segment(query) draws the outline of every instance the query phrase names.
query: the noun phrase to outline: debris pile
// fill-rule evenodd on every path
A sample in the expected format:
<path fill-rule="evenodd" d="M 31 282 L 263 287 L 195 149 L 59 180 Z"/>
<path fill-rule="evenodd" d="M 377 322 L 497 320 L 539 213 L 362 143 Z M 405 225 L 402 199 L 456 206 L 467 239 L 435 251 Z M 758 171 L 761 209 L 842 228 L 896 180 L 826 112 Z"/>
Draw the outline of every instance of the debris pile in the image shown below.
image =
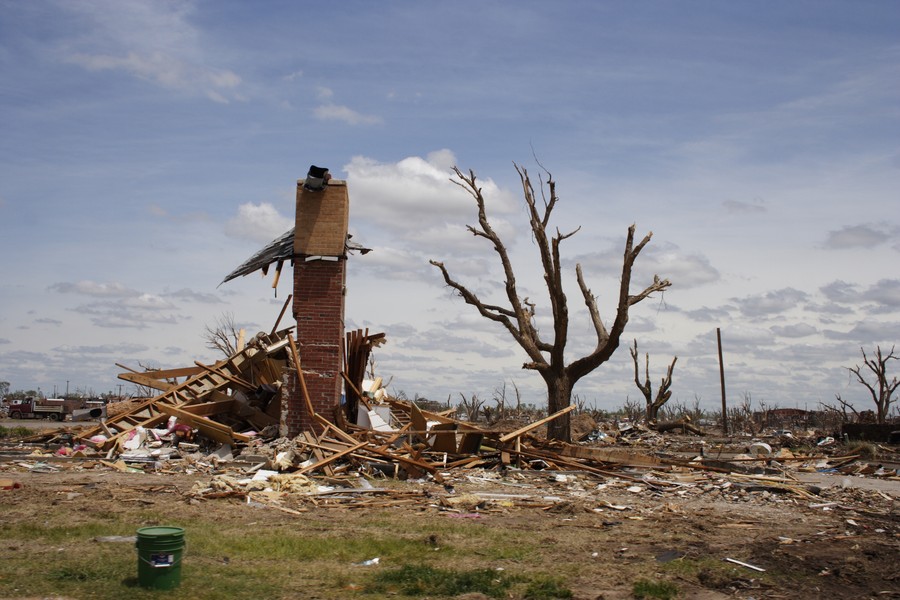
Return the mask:
<path fill-rule="evenodd" d="M 81 468 L 111 468 L 124 472 L 184 473 L 210 477 L 196 483 L 189 495 L 193 502 L 235 497 L 248 504 L 296 513 L 319 507 L 391 506 L 416 503 L 453 513 L 472 514 L 515 507 L 533 507 L 554 511 L 577 510 L 583 501 L 592 510 L 627 511 L 628 502 L 596 499 L 612 493 L 657 497 L 668 502 L 684 499 L 712 499 L 733 502 L 800 503 L 829 509 L 846 505 L 803 478 L 806 473 L 898 480 L 894 464 L 876 464 L 857 454 L 839 455 L 844 445 L 827 436 L 806 440 L 782 431 L 766 438 L 691 441 L 638 423 L 597 424 L 584 413 L 571 420 L 579 424 L 574 443 L 550 442 L 538 434 L 552 421 L 576 410 L 575 405 L 526 424 L 510 418 L 487 426 L 454 417 L 456 410 L 427 410 L 416 403 L 389 397 L 379 378 L 363 380 L 370 350 L 384 341 L 384 335 L 358 331 L 347 335 L 344 351 L 346 401 L 328 418 L 314 412 L 308 397 L 304 398 L 315 427 L 288 438 L 281 414 L 281 391 L 284 368 L 301 364 L 289 329 L 258 334 L 229 357 L 212 365 L 143 372 L 130 370 L 119 377 L 159 393 L 155 397 L 108 407 L 107 418 L 87 429 L 57 431 L 41 440 L 43 447 L 21 445 L 11 467 L 37 472 L 57 472 L 59 460 L 81 460 Z M 866 492 L 875 501 L 894 499 L 879 491 Z M 387 479 L 409 484 L 377 485 Z M 682 434 L 696 428 L 680 422 Z"/>

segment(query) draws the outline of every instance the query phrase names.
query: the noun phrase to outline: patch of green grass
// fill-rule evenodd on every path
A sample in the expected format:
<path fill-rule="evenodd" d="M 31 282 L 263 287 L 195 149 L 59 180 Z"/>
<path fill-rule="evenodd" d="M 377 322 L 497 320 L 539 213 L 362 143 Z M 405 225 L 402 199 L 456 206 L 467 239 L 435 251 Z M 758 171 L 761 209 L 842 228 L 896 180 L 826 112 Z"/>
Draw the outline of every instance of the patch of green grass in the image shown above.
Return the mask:
<path fill-rule="evenodd" d="M 573 597 L 572 591 L 564 586 L 563 582 L 557 578 L 542 576 L 537 576 L 527 585 L 524 595 L 524 600 L 546 600 L 569 599 Z"/>
<path fill-rule="evenodd" d="M 426 565 L 405 565 L 399 568 L 387 570 L 375 574 L 363 590 L 366 594 L 399 594 L 416 597 L 446 596 L 450 597 L 472 593 L 479 593 L 492 598 L 523 598 L 527 600 L 548 600 L 569 599 L 573 597 L 572 592 L 557 578 L 540 575 L 530 577 L 510 574 L 492 569 L 481 569 L 459 570 L 438 568 Z"/>
<path fill-rule="evenodd" d="M 0 426 L 0 439 L 11 438 L 20 438 L 28 436 L 32 434 L 32 432 L 29 428 L 22 426 L 17 426 L 9 428 L 4 426 Z"/>
<path fill-rule="evenodd" d="M 656 598 L 662 600 L 671 600 L 677 597 L 679 590 L 673 583 L 665 581 L 654 581 L 643 579 L 634 582 L 632 589 L 632 593 L 635 598 L 642 599 Z"/>
<path fill-rule="evenodd" d="M 101 582 L 106 580 L 115 579 L 119 574 L 114 566 L 110 562 L 97 563 L 93 562 L 89 563 L 81 563 L 70 563 L 50 568 L 47 573 L 47 578 L 61 583 L 66 582 L 82 583 L 89 582 Z"/>
<path fill-rule="evenodd" d="M 134 535 L 134 528 L 126 524 L 118 523 L 112 518 L 108 520 L 94 520 L 74 525 L 47 525 L 37 522 L 16 522 L 0 524 L 0 537 L 5 539 L 38 540 L 48 543 L 57 544 L 73 540 L 88 540 L 94 537 L 116 535 Z"/>
<path fill-rule="evenodd" d="M 77 598 L 147 600 L 158 597 L 159 591 L 142 589 L 137 582 L 138 557 L 134 542 L 98 541 L 111 536 L 134 536 L 138 528 L 156 525 L 184 527 L 186 544 L 180 586 L 165 593 L 169 600 L 206 600 L 250 597 L 260 600 L 315 596 L 324 600 L 344 600 L 351 592 L 364 599 L 388 598 L 402 587 L 415 590 L 416 580 L 431 598 L 450 596 L 472 591 L 495 597 L 537 600 L 572 597 L 560 580 L 537 574 L 543 562 L 541 546 L 524 530 L 497 530 L 480 523 L 438 519 L 411 520 L 373 513 L 374 517 L 346 525 L 332 519 L 278 520 L 263 515 L 257 527 L 255 512 L 234 504 L 235 519 L 211 518 L 199 510 L 185 509 L 177 496 L 159 496 L 152 508 L 106 504 L 73 513 L 69 504 L 49 504 L 40 518 L 0 521 L 0 598 L 59 596 Z M 443 570 L 417 567 L 394 583 L 372 581 L 385 567 L 407 564 L 412 556 L 422 563 L 438 561 Z M 371 569 L 352 565 L 379 556 L 382 567 Z M 368 581 L 388 591 L 360 593 Z M 565 568 L 552 574 L 558 578 L 570 570 Z M 507 571 L 484 568 L 505 565 Z"/>
<path fill-rule="evenodd" d="M 463 571 L 436 568 L 424 565 L 406 565 L 398 569 L 385 570 L 375 575 L 371 583 L 363 589 L 368 593 L 398 593 L 410 596 L 422 597 L 435 595 L 450 596 L 476 592 L 495 598 L 503 597 L 516 579 L 504 573 L 489 569 L 479 569 Z"/>

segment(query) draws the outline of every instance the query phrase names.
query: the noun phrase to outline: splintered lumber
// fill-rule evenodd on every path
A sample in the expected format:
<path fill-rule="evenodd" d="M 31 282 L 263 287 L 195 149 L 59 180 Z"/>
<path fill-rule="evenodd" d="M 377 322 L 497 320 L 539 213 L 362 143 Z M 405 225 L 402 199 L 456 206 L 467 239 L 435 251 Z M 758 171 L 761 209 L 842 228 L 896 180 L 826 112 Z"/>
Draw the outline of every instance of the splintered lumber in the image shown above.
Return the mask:
<path fill-rule="evenodd" d="M 350 391 L 356 396 L 357 400 L 365 406 L 367 410 L 372 410 L 371 406 L 366 399 L 364 395 L 347 375 L 346 372 L 342 372 L 341 374 L 346 384 L 350 387 Z"/>
<path fill-rule="evenodd" d="M 673 422 L 659 423 L 653 424 L 650 428 L 661 433 L 671 431 L 682 430 L 682 432 L 690 432 L 703 437 L 706 433 L 701 429 L 695 426 L 684 419 L 681 419 Z"/>
<path fill-rule="evenodd" d="M 634 450 L 614 447 L 598 448 L 561 444 L 559 448 L 554 448 L 561 456 L 584 459 L 602 463 L 607 463 L 626 466 L 651 467 L 662 467 L 672 463 Z"/>
<path fill-rule="evenodd" d="M 437 472 L 437 468 L 432 464 L 401 455 L 368 444 L 363 447 L 367 452 L 386 459 L 402 463 L 414 469 L 422 470 L 431 474 L 436 482 L 443 483 L 443 477 Z M 340 439 L 355 446 L 359 441 L 350 435 L 338 429 L 334 428 L 330 422 L 319 414 L 314 414 L 314 419 L 319 422 L 321 426 L 332 427 L 331 431 Z"/>
<path fill-rule="evenodd" d="M 309 415 L 315 415 L 316 413 L 311 401 L 311 400 L 303 373 L 298 350 L 294 341 L 293 336 L 288 336 L 288 339 L 291 351 L 291 355 L 296 369 L 301 387 L 302 395 Z"/>
<path fill-rule="evenodd" d="M 551 415 L 512 432 L 502 435 L 499 439 L 500 443 L 505 443 L 538 428 L 543 425 L 552 421 L 572 411 L 577 407 L 575 405 L 571 405 Z"/>
<path fill-rule="evenodd" d="M 192 377 L 202 372 L 202 367 L 192 367 L 163 370 L 154 370 L 143 372 L 139 372 L 117 363 L 116 366 L 128 370 L 128 372 L 119 374 L 118 378 L 135 384 L 141 386 L 162 391 L 168 391 L 178 385 L 172 381 L 180 377 Z"/>
<path fill-rule="evenodd" d="M 248 436 L 234 432 L 230 427 L 207 418 L 194 415 L 186 411 L 170 405 L 160 404 L 159 409 L 168 416 L 175 416 L 179 422 L 187 424 L 196 429 L 205 436 L 221 443 L 230 443 L 234 441 L 245 442 L 249 442 L 252 438 Z"/>
<path fill-rule="evenodd" d="M 169 387 L 160 394 L 121 414 L 108 418 L 102 427 L 94 427 L 81 434 L 79 438 L 106 451 L 137 427 L 153 428 L 167 420 L 169 416 L 175 416 L 215 440 L 223 442 L 248 441 L 250 437 L 233 432 L 231 428 L 206 418 L 181 409 L 189 405 L 234 400 L 225 391 L 233 386 L 235 381 L 246 382 L 248 375 L 263 383 L 270 383 L 279 377 L 267 368 L 271 356 L 288 345 L 290 338 L 290 328 L 271 335 L 260 333 L 245 347 L 233 355 L 210 366 L 197 365 L 190 370 L 195 373 L 182 382 Z M 101 434 L 109 438 L 100 444 L 90 443 L 90 438 Z M 161 371 L 171 376 L 179 370 Z M 255 408 L 251 412 L 262 414 Z M 151 377 L 161 372 L 151 372 Z M 107 436 L 114 429 L 114 435 Z M 126 377 L 135 375 L 129 372 Z"/>
<path fill-rule="evenodd" d="M 183 406 L 183 410 L 197 416 L 208 416 L 232 412 L 237 401 L 229 397 L 230 399 L 220 400 Z"/>
<path fill-rule="evenodd" d="M 346 416 L 352 422 L 356 422 L 358 402 L 362 402 L 367 408 L 371 408 L 365 397 L 362 385 L 372 348 L 385 343 L 385 333 L 379 333 L 370 335 L 368 330 L 357 329 L 353 331 L 348 331 L 342 343 L 343 349 L 344 369 L 342 376 L 349 386 L 346 401 Z M 373 388 L 373 392 L 378 388 Z"/>
<path fill-rule="evenodd" d="M 420 408 L 415 403 L 398 400 L 390 398 L 386 398 L 385 402 L 392 407 L 409 415 L 413 425 L 413 429 L 417 431 L 427 431 L 427 421 L 432 421 L 447 424 L 456 424 L 460 431 L 483 433 L 486 434 L 491 432 L 480 428 L 467 422 L 452 418 L 442 413 L 435 413 Z"/>
<path fill-rule="evenodd" d="M 556 453 L 532 448 L 525 448 L 514 450 L 508 449 L 503 452 L 511 455 L 513 454 L 527 458 L 538 459 L 548 462 L 552 462 L 573 470 L 582 470 L 597 475 L 614 478 L 619 478 L 635 482 L 645 482 L 639 478 L 629 476 L 619 472 L 613 472 L 580 462 L 576 459 L 571 459 L 565 458 Z"/>
<path fill-rule="evenodd" d="M 306 467 L 304 467 L 297 471 L 298 474 L 304 474 L 326 466 L 338 459 L 350 454 L 366 446 L 369 442 L 361 442 L 353 446 L 349 447 L 341 451 L 335 453 Z"/>
<path fill-rule="evenodd" d="M 270 333 L 271 336 L 275 334 L 282 319 L 292 299 L 292 294 L 289 294 L 283 305 L 281 310 L 276 320 Z"/>

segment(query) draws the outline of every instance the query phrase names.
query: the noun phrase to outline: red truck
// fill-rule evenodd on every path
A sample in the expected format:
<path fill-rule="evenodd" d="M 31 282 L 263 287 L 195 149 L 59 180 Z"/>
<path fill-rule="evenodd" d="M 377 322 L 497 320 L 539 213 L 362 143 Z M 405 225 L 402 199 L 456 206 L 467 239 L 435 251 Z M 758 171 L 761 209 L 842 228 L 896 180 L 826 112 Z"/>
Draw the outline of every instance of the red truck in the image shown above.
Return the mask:
<path fill-rule="evenodd" d="M 7 407 L 10 418 L 15 419 L 21 419 L 36 418 L 40 419 L 47 418 L 54 421 L 64 420 L 66 415 L 66 410 L 64 405 L 61 400 L 56 401 L 60 403 L 49 403 L 53 401 L 46 401 L 39 403 L 34 397 L 29 397 L 22 400 L 12 401 Z"/>

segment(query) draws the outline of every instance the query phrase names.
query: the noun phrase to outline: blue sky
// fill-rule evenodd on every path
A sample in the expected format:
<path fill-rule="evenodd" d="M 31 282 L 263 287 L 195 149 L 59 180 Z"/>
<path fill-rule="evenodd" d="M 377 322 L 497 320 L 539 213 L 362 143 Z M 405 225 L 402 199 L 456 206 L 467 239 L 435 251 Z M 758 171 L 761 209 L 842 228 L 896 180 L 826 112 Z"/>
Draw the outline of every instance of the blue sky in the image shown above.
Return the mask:
<path fill-rule="evenodd" d="M 225 274 L 293 224 L 295 182 L 314 163 L 349 181 L 353 238 L 375 250 L 350 259 L 346 327 L 385 331 L 389 342 L 375 354 L 377 370 L 394 391 L 442 400 L 518 387 L 524 402 L 544 404 L 539 377 L 520 368 L 526 357 L 504 333 L 453 297 L 428 259 L 438 259 L 486 299 L 499 299 L 498 266 L 490 248 L 464 231 L 476 218 L 472 199 L 450 182 L 451 166 L 474 170 L 483 183 L 491 217 L 513 253 L 523 294 L 535 299 L 545 332 L 548 310 L 523 212 L 514 162 L 537 174 L 535 155 L 559 183 L 555 227 L 582 230 L 563 244 L 572 313 L 579 313 L 568 354 L 574 360 L 590 348 L 591 338 L 573 274 L 578 261 L 609 322 L 626 228 L 655 233 L 636 270 L 635 288 L 658 274 L 673 281 L 671 290 L 636 307 L 617 355 L 575 388 L 586 403 L 610 409 L 637 397 L 627 345 L 633 338 L 649 354 L 654 383 L 677 354 L 673 398 L 714 408 L 720 401 L 715 329 L 722 329 L 729 398 L 813 408 L 838 394 L 865 407 L 864 390 L 849 379 L 846 367 L 861 363 L 860 349 L 900 343 L 900 210 L 900 5 L 894 2 L 389 2 L 0 2 L 0 378 L 16 389 L 116 391 L 118 364 L 177 368 L 217 358 L 203 343 L 203 330 L 227 312 L 251 332 L 271 329 L 289 292 L 288 277 L 273 291 L 272 278 L 253 275 L 218 286 Z"/>

